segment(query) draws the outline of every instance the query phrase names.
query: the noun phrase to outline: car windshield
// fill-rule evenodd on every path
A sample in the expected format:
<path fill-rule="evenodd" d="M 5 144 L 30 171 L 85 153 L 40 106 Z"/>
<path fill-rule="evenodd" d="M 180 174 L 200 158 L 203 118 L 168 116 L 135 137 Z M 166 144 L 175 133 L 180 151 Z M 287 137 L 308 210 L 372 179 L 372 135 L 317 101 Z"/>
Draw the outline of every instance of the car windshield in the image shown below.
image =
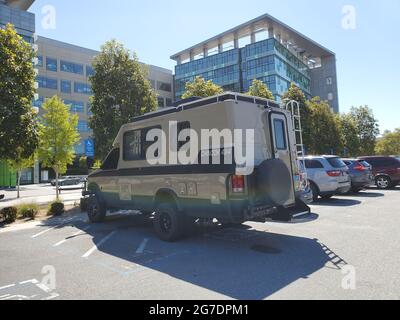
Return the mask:
<path fill-rule="evenodd" d="M 329 162 L 332 167 L 337 168 L 342 168 L 346 167 L 346 164 L 339 158 L 327 158 L 328 163 Z"/>

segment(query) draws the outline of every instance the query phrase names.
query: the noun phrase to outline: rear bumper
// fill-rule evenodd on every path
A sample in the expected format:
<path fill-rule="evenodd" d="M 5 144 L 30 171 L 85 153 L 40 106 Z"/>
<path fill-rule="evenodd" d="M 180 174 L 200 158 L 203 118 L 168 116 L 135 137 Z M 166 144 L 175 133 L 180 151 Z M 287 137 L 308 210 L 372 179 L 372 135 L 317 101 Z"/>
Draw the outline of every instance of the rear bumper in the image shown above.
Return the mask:
<path fill-rule="evenodd" d="M 372 174 L 370 175 L 356 176 L 352 176 L 351 178 L 352 186 L 356 188 L 362 188 L 370 186 L 375 184 L 375 180 L 373 175 Z"/>
<path fill-rule="evenodd" d="M 349 183 L 343 183 L 339 184 L 339 188 L 336 190 L 336 194 L 344 194 L 348 193 L 351 189 L 351 186 L 352 188 L 351 182 L 347 182 Z"/>

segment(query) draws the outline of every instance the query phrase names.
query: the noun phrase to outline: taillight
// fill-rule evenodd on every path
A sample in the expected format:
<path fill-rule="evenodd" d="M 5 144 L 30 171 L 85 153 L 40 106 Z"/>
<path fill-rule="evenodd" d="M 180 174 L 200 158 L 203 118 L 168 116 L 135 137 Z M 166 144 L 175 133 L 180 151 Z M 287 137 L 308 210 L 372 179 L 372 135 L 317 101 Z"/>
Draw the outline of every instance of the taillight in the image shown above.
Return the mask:
<path fill-rule="evenodd" d="M 244 193 L 245 189 L 245 177 L 243 176 L 234 175 L 231 179 L 232 185 L 232 189 L 233 193 Z"/>
<path fill-rule="evenodd" d="M 356 166 L 355 165 L 354 170 L 359 171 L 366 171 L 367 169 L 367 168 L 363 166 L 361 164 Z"/>
<path fill-rule="evenodd" d="M 336 171 L 327 171 L 327 174 L 331 177 L 337 177 L 341 176 L 342 172 L 338 170 Z"/>

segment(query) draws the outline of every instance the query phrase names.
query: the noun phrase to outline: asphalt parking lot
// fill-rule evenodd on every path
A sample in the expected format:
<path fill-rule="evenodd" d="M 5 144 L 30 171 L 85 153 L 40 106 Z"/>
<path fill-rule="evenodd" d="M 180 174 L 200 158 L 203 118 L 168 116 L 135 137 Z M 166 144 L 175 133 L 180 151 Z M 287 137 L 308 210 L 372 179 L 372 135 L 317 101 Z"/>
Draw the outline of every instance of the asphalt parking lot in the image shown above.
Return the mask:
<path fill-rule="evenodd" d="M 149 221 L 131 213 L 119 213 L 110 217 L 103 224 L 91 225 L 83 214 L 65 218 L 51 220 L 44 224 L 32 223 L 10 228 L 0 228 L 0 300 L 27 299 L 270 299 L 400 299 L 400 228 L 400 188 L 388 191 L 368 190 L 356 196 L 342 196 L 311 206 L 317 219 L 297 224 L 260 223 L 250 223 L 234 228 L 209 227 L 198 228 L 191 237 L 176 243 L 163 243 L 155 237 Z"/>

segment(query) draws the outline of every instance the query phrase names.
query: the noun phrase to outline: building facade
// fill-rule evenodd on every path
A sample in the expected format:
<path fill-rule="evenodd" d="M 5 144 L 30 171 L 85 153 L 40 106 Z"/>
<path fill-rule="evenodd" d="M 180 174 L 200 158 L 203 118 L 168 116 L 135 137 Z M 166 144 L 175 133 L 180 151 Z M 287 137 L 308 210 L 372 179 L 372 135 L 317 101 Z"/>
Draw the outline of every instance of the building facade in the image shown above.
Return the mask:
<path fill-rule="evenodd" d="M 86 155 L 92 156 L 93 147 L 91 139 L 92 133 L 88 123 L 91 115 L 90 104 L 90 98 L 92 94 L 91 86 L 89 78 L 93 73 L 92 63 L 94 58 L 100 52 L 55 40 L 42 37 L 38 37 L 37 43 L 38 47 L 38 61 L 37 65 L 38 73 L 37 79 L 38 87 L 38 99 L 34 102 L 34 106 L 38 108 L 40 114 L 42 105 L 47 98 L 57 95 L 67 104 L 71 106 L 71 111 L 79 116 L 78 129 L 81 136 L 81 141 L 76 147 L 76 152 L 78 156 Z M 148 67 L 149 73 L 148 77 L 157 95 L 158 103 L 160 108 L 172 105 L 173 99 L 173 78 L 172 71 L 158 67 L 149 65 Z"/>
<path fill-rule="evenodd" d="M 277 101 L 281 100 L 281 95 L 289 88 L 291 81 L 302 89 L 307 97 L 318 96 L 327 101 L 335 112 L 339 112 L 339 106 L 335 54 L 271 16 L 266 14 L 171 56 L 177 63 L 175 70 L 175 98 L 179 100 L 185 90 L 185 83 L 192 81 L 197 76 L 201 76 L 207 80 L 212 80 L 226 91 L 247 92 L 253 80 L 257 79 L 263 81 L 273 93 Z"/>
<path fill-rule="evenodd" d="M 0 27 L 4 27 L 8 23 L 12 23 L 16 29 L 19 35 L 21 35 L 24 39 L 26 41 L 33 44 L 34 40 L 35 26 L 35 15 L 27 11 L 31 5 L 35 1 L 31 0 L 0 0 Z"/>
<path fill-rule="evenodd" d="M 33 2 L 33 0 L 0 0 L 0 28 L 4 28 L 9 23 L 13 24 L 18 34 L 22 36 L 24 40 L 34 45 L 35 37 L 35 15 L 27 11 Z M 16 184 L 16 173 L 10 169 L 6 162 L 0 160 L 0 187 L 14 187 Z M 23 175 L 22 180 L 27 179 L 33 180 L 33 170 L 26 170 Z"/>

